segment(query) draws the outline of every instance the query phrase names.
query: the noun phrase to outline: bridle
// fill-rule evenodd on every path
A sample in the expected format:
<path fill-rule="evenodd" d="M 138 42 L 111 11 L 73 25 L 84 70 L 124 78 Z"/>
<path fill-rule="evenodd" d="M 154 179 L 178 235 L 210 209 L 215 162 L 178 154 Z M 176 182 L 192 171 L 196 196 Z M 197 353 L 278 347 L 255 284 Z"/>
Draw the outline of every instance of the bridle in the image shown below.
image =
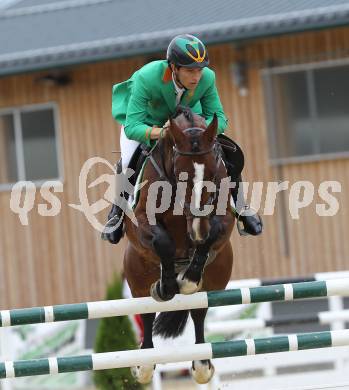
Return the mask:
<path fill-rule="evenodd" d="M 209 206 L 213 204 L 217 197 L 218 191 L 218 171 L 222 161 L 222 147 L 216 139 L 209 148 L 203 150 L 193 151 L 185 151 L 181 150 L 175 145 L 173 146 L 172 167 L 173 169 L 170 177 L 166 172 L 164 160 L 165 156 L 162 139 L 160 138 L 156 144 L 149 152 L 143 149 L 143 154 L 145 154 L 158 174 L 160 179 L 169 183 L 172 187 L 176 187 L 178 183 L 175 178 L 176 166 L 176 156 L 202 156 L 214 152 L 216 163 L 216 168 L 215 175 L 212 182 L 215 184 L 217 190 L 215 192 L 211 192 L 209 197 L 205 204 L 201 207 Z M 187 219 L 196 218 L 208 218 L 211 213 L 207 215 L 200 215 L 201 210 L 195 209 L 195 213 L 192 213 L 193 208 L 189 202 L 179 202 L 183 208 L 183 212 Z M 153 151 L 158 148 L 162 160 L 160 166 L 153 156 Z M 192 127 L 182 131 L 186 133 L 195 131 L 200 134 L 204 132 L 204 129 L 196 127 Z"/>
<path fill-rule="evenodd" d="M 217 191 L 218 179 L 218 171 L 222 160 L 221 158 L 222 152 L 220 144 L 216 141 L 208 148 L 203 150 L 193 151 L 181 151 L 175 144 L 173 147 L 174 152 L 172 161 L 173 171 L 173 176 L 176 177 L 175 173 L 176 171 L 176 156 L 202 156 L 214 152 L 216 162 L 216 166 L 215 175 L 213 179 L 213 182 L 216 188 L 216 192 L 211 192 L 209 197 L 205 204 L 202 207 L 202 209 L 213 204 L 217 197 L 218 189 Z M 190 203 L 185 201 L 181 203 L 185 215 L 188 219 L 195 218 L 205 218 L 209 217 L 211 213 L 207 215 L 200 215 L 200 209 L 194 209 L 194 213 L 192 212 L 193 208 Z M 196 127 L 192 127 L 183 131 L 183 133 L 197 132 L 201 135 L 204 131 L 204 129 Z"/>

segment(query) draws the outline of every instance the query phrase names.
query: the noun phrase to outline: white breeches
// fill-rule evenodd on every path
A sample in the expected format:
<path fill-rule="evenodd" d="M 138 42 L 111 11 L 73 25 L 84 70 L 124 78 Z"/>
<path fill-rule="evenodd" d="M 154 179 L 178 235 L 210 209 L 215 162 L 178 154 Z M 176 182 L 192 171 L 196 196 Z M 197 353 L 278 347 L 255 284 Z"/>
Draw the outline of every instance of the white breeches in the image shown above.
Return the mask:
<path fill-rule="evenodd" d="M 140 143 L 140 142 L 128 139 L 124 131 L 124 126 L 121 127 L 120 136 L 120 144 L 122 163 L 122 169 L 124 170 L 127 168 L 132 157 L 134 152 Z"/>

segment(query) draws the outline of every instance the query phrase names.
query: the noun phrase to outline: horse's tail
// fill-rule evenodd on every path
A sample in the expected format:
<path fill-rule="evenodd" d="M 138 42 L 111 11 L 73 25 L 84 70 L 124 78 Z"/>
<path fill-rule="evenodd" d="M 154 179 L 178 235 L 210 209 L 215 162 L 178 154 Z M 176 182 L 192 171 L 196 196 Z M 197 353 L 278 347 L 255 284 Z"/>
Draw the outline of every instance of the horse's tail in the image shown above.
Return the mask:
<path fill-rule="evenodd" d="M 189 314 L 189 310 L 182 310 L 180 311 L 161 312 L 155 319 L 153 327 L 153 331 L 154 335 L 159 335 L 165 338 L 170 338 L 170 337 L 174 338 L 182 334 L 185 328 Z"/>

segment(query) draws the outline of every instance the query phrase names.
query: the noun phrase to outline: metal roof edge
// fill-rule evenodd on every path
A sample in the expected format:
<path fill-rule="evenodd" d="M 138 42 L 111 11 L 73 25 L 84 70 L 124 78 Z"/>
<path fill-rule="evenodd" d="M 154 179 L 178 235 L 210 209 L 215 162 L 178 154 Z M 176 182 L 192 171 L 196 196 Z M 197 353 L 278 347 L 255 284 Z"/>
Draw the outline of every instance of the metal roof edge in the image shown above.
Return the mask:
<path fill-rule="evenodd" d="M 23 52 L 14 53 L 0 56 L 0 75 L 6 75 L 28 71 L 96 62 L 152 53 L 165 50 L 170 39 L 176 34 L 187 32 L 198 35 L 209 44 L 215 44 L 253 39 L 287 34 L 349 25 L 349 4 L 341 16 L 337 14 L 331 17 L 327 15 L 319 20 L 319 14 L 307 14 L 307 19 L 300 21 L 297 13 L 293 18 L 275 20 L 275 16 L 263 20 L 263 23 L 258 24 L 256 18 L 251 18 L 248 26 L 245 20 L 240 20 L 234 23 L 230 22 L 213 23 L 208 25 L 194 26 L 190 28 L 183 28 L 133 35 L 125 37 L 111 38 L 103 40 L 62 46 L 53 48 L 35 50 L 27 53 L 28 56 L 23 56 Z"/>
<path fill-rule="evenodd" d="M 53 3 L 29 6 L 26 6 L 14 9 L 6 9 L 0 10 L 0 19 L 18 17 L 49 12 L 64 10 L 78 7 L 82 7 L 92 5 L 96 5 L 113 1 L 114 0 L 61 0 Z"/>
<path fill-rule="evenodd" d="M 289 26 L 291 30 L 295 26 L 306 23 L 310 23 L 310 25 L 316 25 L 320 19 L 320 24 L 329 22 L 334 18 L 349 18 L 349 3 L 344 6 L 332 6 L 319 8 L 316 10 L 307 10 L 282 14 L 277 14 L 240 19 L 235 21 L 216 22 L 212 23 L 172 29 L 145 33 L 136 34 L 120 37 L 101 39 L 103 40 L 90 41 L 59 46 L 12 53 L 0 55 L 0 62 L 9 61 L 13 61 L 21 58 L 26 59 L 48 55 L 56 55 L 65 54 L 69 51 L 73 52 L 89 50 L 105 49 L 119 44 L 138 45 L 146 44 L 153 39 L 158 39 L 165 36 L 162 41 L 169 39 L 174 35 L 186 32 L 190 32 L 204 37 L 213 33 L 222 32 L 233 32 L 237 35 L 253 35 L 259 29 L 260 31 L 258 35 L 264 33 L 268 28 L 272 30 Z M 340 10 L 341 15 L 337 14 Z"/>

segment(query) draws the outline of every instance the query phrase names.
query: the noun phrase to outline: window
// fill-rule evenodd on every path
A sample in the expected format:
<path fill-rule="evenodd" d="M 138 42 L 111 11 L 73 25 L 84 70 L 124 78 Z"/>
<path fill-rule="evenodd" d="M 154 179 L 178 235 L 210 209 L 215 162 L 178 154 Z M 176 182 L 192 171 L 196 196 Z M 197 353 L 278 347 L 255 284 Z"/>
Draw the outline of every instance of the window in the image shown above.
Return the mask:
<path fill-rule="evenodd" d="M 29 108 L 24 108 L 0 111 L 0 186 L 2 187 L 20 180 L 40 181 L 59 178 L 58 145 L 55 112 L 55 106 L 32 106 Z"/>
<path fill-rule="evenodd" d="M 349 154 L 349 64 L 343 64 L 330 65 L 321 64 L 317 65 L 308 65 L 302 69 L 295 67 L 289 70 L 281 68 L 264 71 L 264 83 L 266 94 L 266 101 L 271 162 L 284 163 L 295 161 L 319 159 L 345 153 Z"/>

